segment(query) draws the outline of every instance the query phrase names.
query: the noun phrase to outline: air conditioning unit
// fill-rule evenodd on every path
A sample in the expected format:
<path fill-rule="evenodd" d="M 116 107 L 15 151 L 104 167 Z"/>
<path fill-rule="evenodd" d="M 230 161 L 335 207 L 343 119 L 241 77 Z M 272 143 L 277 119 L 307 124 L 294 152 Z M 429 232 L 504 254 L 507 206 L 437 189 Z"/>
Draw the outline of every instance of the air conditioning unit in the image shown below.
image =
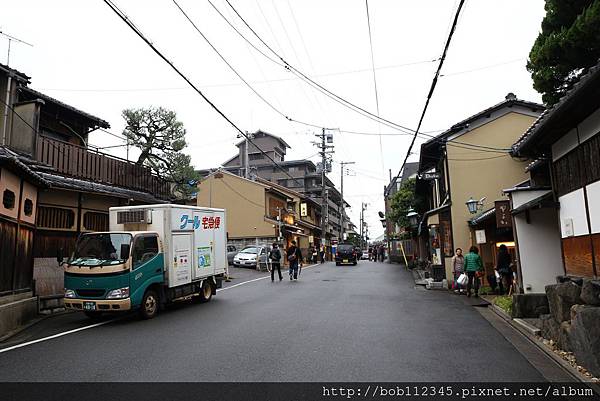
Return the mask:
<path fill-rule="evenodd" d="M 133 223 L 137 224 L 141 223 L 150 224 L 152 223 L 152 211 L 149 209 L 137 209 L 139 210 L 119 211 L 117 214 L 117 224 L 129 224 Z"/>

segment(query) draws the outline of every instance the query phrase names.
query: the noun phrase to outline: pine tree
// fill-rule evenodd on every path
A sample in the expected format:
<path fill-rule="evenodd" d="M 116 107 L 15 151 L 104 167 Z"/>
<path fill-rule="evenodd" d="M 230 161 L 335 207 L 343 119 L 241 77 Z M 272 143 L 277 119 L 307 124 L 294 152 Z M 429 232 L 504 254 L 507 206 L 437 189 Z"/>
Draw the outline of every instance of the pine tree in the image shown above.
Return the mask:
<path fill-rule="evenodd" d="M 586 69 L 596 64 L 600 56 L 600 0 L 546 0 L 546 15 L 542 23 L 542 29 L 530 52 L 527 67 L 532 76 L 534 83 L 534 88 L 543 95 L 544 102 L 548 105 L 553 105 L 560 99 Z"/>

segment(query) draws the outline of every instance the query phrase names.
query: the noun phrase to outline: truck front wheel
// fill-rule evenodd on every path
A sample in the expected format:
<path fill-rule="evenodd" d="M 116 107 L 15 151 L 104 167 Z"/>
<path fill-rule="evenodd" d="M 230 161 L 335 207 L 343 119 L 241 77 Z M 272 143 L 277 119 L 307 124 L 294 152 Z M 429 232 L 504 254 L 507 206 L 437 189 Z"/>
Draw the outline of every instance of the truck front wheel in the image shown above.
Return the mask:
<path fill-rule="evenodd" d="M 155 317 L 158 312 L 159 304 L 159 300 L 157 295 L 155 291 L 151 290 L 147 290 L 143 297 L 140 310 L 140 314 L 143 319 L 151 319 Z"/>

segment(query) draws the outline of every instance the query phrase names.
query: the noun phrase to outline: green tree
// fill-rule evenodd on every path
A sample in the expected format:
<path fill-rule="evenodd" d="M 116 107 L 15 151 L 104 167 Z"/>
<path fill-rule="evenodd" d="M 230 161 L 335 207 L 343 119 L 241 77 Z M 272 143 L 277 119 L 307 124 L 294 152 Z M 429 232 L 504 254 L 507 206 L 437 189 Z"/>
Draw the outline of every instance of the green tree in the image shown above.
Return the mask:
<path fill-rule="evenodd" d="M 527 67 L 532 76 L 534 87 L 538 92 L 542 93 L 544 102 L 549 105 L 553 105 L 559 100 L 586 69 L 596 64 L 600 56 L 600 0 L 545 0 L 546 15 L 542 23 L 541 32 L 537 38 L 530 52 Z"/>
<path fill-rule="evenodd" d="M 125 123 L 124 135 L 132 146 L 138 148 L 141 152 L 135 164 L 147 166 L 159 175 L 174 183 L 174 193 L 178 198 L 188 199 L 195 190 L 195 182 L 199 178 L 197 173 L 191 165 L 191 157 L 181 152 L 187 145 L 185 138 L 186 131 L 182 122 L 178 121 L 175 112 L 159 107 L 148 107 L 150 108 L 127 109 L 122 112 Z"/>
<path fill-rule="evenodd" d="M 412 207 L 418 213 L 422 212 L 423 199 L 415 195 L 416 178 L 410 178 L 403 183 L 399 189 L 393 196 L 391 200 L 391 211 L 389 212 L 389 216 L 392 221 L 402 227 L 406 228 L 410 226 L 409 222 L 406 216 Z"/>

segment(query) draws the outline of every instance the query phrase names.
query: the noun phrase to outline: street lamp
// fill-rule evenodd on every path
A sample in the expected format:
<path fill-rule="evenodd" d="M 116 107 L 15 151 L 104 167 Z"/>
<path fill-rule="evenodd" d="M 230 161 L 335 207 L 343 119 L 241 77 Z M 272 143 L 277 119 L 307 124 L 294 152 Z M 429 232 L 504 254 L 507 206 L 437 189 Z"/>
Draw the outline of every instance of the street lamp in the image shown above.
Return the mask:
<path fill-rule="evenodd" d="M 465 203 L 470 213 L 473 214 L 477 213 L 478 209 L 482 208 L 483 207 L 483 203 L 486 198 L 484 197 L 479 200 L 480 201 L 474 200 L 471 196 L 470 199 Z"/>
<path fill-rule="evenodd" d="M 418 212 L 417 214 L 411 206 L 406 216 L 408 218 L 410 226 L 413 227 L 417 226 L 418 224 Z"/>

